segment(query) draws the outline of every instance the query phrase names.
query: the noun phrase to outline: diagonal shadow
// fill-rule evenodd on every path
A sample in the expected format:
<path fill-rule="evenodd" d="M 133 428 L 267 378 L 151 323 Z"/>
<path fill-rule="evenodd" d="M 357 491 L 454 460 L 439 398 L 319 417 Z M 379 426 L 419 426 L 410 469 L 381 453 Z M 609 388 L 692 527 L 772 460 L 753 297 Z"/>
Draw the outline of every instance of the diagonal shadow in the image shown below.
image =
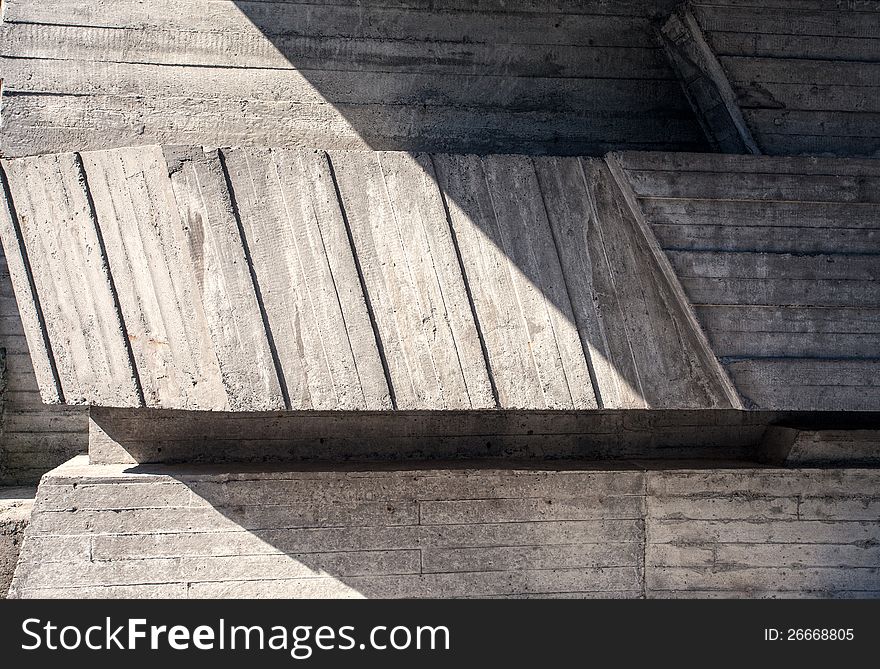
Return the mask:
<path fill-rule="evenodd" d="M 708 145 L 655 33 L 657 25 L 670 14 L 678 0 L 655 0 L 648 2 L 460 2 L 456 0 L 390 2 L 383 0 L 318 5 L 258 0 L 234 0 L 235 7 L 291 67 L 273 79 L 282 99 L 322 100 L 327 104 L 315 116 L 330 127 L 335 117 L 356 134 L 362 145 L 377 150 L 467 153 L 516 153 L 566 155 L 600 155 L 610 150 L 704 150 Z M 243 30 L 241 17 L 230 17 L 229 22 Z"/>
<path fill-rule="evenodd" d="M 236 11 L 259 33 L 291 67 L 272 73 L 280 95 L 321 102 L 315 124 L 341 125 L 357 136 L 360 146 L 376 150 L 481 154 L 510 153 L 533 155 L 601 155 L 610 150 L 706 150 L 705 138 L 656 37 L 656 25 L 669 14 L 676 2 L 661 0 L 644 3 L 463 3 L 454 1 L 334 3 L 329 5 L 235 0 Z M 579 332 L 599 407 L 604 405 L 595 376 L 613 368 L 620 394 L 633 398 L 635 405 L 652 406 L 653 390 L 644 388 L 636 360 L 604 359 L 607 335 L 581 323 L 570 292 L 584 279 L 514 254 L 499 228 L 505 222 L 481 215 L 480 207 L 441 187 L 438 167 L 413 155 L 412 163 L 442 190 L 448 216 L 459 215 L 479 231 L 477 236 L 508 258 L 508 270 L 534 287 L 554 318 Z M 548 224 L 546 184 L 542 184 L 534 164 L 529 178 L 537 187 L 543 206 L 520 209 L 524 225 L 546 229 L 546 237 L 556 247 L 549 256 L 560 262 L 560 245 L 589 249 L 588 230 L 595 221 L 574 225 L 563 240 Z M 621 315 L 641 310 L 638 302 L 614 289 Z M 670 333 L 659 331 L 629 334 L 661 340 Z M 658 363 L 674 377 L 679 360 Z M 628 255 L 615 261 L 627 265 L 637 261 Z M 462 266 L 466 284 L 474 280 Z M 554 184 L 549 189 L 566 188 L 571 184 Z M 631 280 L 625 267 L 620 280 Z M 335 146 L 347 140 L 330 137 Z"/>

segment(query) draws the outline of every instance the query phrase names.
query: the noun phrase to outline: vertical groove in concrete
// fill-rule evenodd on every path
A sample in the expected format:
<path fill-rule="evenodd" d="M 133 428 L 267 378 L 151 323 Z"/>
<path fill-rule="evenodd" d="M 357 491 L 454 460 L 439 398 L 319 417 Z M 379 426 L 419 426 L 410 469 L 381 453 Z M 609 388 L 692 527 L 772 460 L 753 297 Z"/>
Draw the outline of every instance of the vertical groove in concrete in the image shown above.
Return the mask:
<path fill-rule="evenodd" d="M 253 262 L 246 234 L 241 221 L 241 214 L 237 201 L 236 194 L 229 175 L 223 150 L 218 150 L 218 158 L 230 199 L 232 210 L 236 223 L 248 269 L 254 289 L 255 295 L 269 348 L 276 373 L 285 407 L 288 411 L 292 408 L 284 372 L 279 359 L 277 349 L 267 314 L 261 291 L 259 282 L 254 269 Z"/>
<path fill-rule="evenodd" d="M 80 153 L 74 153 L 75 161 L 80 177 L 88 206 L 89 218 L 94 227 L 102 260 L 107 270 L 107 278 L 110 292 L 115 310 L 121 326 L 122 337 L 128 357 L 134 383 L 140 406 L 146 406 L 144 391 L 129 337 L 127 335 L 128 331 L 113 276 L 113 272 L 108 255 L 86 171 Z"/>
<path fill-rule="evenodd" d="M 329 153 L 325 153 L 326 159 L 340 212 L 342 217 L 355 265 L 362 294 L 363 294 L 372 329 L 389 393 L 392 409 L 398 409 L 396 398 L 395 389 L 390 372 L 387 358 L 376 320 L 375 312 L 365 280 L 357 249 L 352 236 L 351 226 L 342 197 L 332 158 Z"/>

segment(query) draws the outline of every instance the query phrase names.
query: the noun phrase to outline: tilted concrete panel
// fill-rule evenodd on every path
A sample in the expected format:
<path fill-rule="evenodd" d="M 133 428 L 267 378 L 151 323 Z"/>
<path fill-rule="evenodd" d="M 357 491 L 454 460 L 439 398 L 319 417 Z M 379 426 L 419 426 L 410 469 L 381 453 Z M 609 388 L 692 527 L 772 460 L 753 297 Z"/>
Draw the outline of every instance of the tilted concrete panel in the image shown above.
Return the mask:
<path fill-rule="evenodd" d="M 667 262 L 613 165 L 602 160 L 253 149 L 211 149 L 156 146 L 3 160 L 9 188 L 3 237 L 23 314 L 46 401 L 101 406 L 240 411 L 282 410 L 700 408 L 739 407 L 736 393 L 708 345 Z"/>
<path fill-rule="evenodd" d="M 400 410 L 688 408 L 741 407 L 770 410 L 876 410 L 880 404 L 877 368 L 880 259 L 874 241 L 880 204 L 880 174 L 874 161 L 674 154 L 613 154 L 604 159 L 278 150 L 141 147 L 3 161 L 7 191 L 3 239 L 45 400 L 99 406 L 221 410 Z"/>

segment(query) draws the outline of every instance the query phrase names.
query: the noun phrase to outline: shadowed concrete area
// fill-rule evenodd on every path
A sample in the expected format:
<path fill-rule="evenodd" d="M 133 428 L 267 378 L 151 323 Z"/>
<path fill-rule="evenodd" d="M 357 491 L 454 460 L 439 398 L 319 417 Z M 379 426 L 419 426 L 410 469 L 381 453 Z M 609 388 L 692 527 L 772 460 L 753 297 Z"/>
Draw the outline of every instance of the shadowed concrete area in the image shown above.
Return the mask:
<path fill-rule="evenodd" d="M 153 146 L 2 160 L 6 189 L 2 234 L 38 381 L 46 402 L 103 406 L 232 411 L 301 410 L 543 410 L 747 408 L 757 410 L 872 411 L 880 406 L 877 368 L 880 261 L 876 245 L 879 182 L 877 161 L 649 153 L 610 154 L 604 159 L 261 149 L 213 149 Z"/>
<path fill-rule="evenodd" d="M 89 411 L 89 457 L 92 464 L 186 464 L 314 462 L 413 462 L 433 460 L 580 460 L 584 461 L 645 460 L 767 461 L 776 464 L 803 465 L 869 465 L 878 463 L 877 429 L 880 423 L 876 412 L 812 413 L 721 410 L 476 411 L 388 412 L 201 412 L 91 407 Z"/>
<path fill-rule="evenodd" d="M 698 151 L 710 145 L 693 112 L 677 80 L 682 68 L 667 58 L 655 33 L 679 3 L 665 0 L 480 2 L 397 0 L 341 2 L 161 0 L 148 6 L 134 0 L 5 0 L 0 34 L 3 122 L 0 151 L 7 156 L 159 142 L 494 152 L 595 154 L 624 147 Z M 876 151 L 877 21 L 876 6 L 868 2 L 830 8 L 820 1 L 718 2 L 689 4 L 706 48 L 717 63 L 760 150 L 769 153 L 832 153 L 858 156 Z M 750 406 L 871 408 L 875 390 L 859 386 L 865 364 L 859 347 L 876 347 L 877 330 L 873 310 L 778 308 L 773 298 L 760 298 L 757 310 L 697 308 L 698 316 Z M 58 462 L 82 445 L 86 418 L 80 412 L 40 407 L 24 337 L 14 322 L 15 306 L 7 293 L 0 298 L 9 365 L 8 421 L 0 473 L 8 481 L 34 480 L 43 466 Z M 820 231 L 828 253 L 873 239 L 872 218 L 854 217 L 855 207 L 827 208 L 811 217 L 837 229 Z M 568 307 L 505 248 L 504 252 L 565 318 Z M 732 244 L 740 251 L 757 242 L 749 235 L 729 241 L 744 228 L 733 219 L 723 230 L 720 252 Z M 616 359 L 617 376 L 653 405 L 633 369 Z M 844 386 L 849 406 L 819 382 L 826 377 Z M 821 237 L 810 231 L 789 236 L 795 249 Z M 781 359 L 754 360 L 754 353 L 781 349 Z M 778 202 L 773 226 L 796 207 Z M 653 227 L 658 236 L 677 230 L 667 220 Z M 722 226 L 677 227 L 703 235 Z M 762 202 L 738 203 L 740 209 L 768 207 Z M 798 389 L 781 398 L 780 387 Z M 806 323 L 821 334 L 801 332 Z M 843 225 L 857 219 L 861 230 Z M 756 332 L 751 323 L 769 323 Z"/>
<path fill-rule="evenodd" d="M 15 597 L 695 597 L 880 597 L 880 525 L 877 512 L 878 469 L 768 469 L 742 463 L 699 466 L 641 463 L 481 464 L 357 467 L 198 467 L 87 465 L 74 460 L 44 477 L 12 589 Z"/>
<path fill-rule="evenodd" d="M 266 146 L 454 152 L 598 155 L 612 149 L 702 150 L 708 145 L 655 35 L 655 27 L 675 6 L 675 0 L 479 1 L 372 0 L 344 2 L 161 0 L 148 5 L 132 0 L 51 0 L 39 3 L 6 0 L 2 38 L 8 122 L 3 129 L 4 155 L 115 147 L 147 143 Z"/>
<path fill-rule="evenodd" d="M 552 411 L 314 412 L 204 412 L 103 408 L 91 407 L 89 457 L 92 464 L 149 463 L 322 462 L 406 462 L 479 459 L 561 460 L 678 459 L 755 460 L 763 434 L 770 424 L 802 425 L 803 415 L 725 410 L 681 411 L 644 410 Z M 865 414 L 833 414 L 825 420 L 843 429 L 858 427 L 869 431 L 879 423 L 871 413 Z"/>
<path fill-rule="evenodd" d="M 3 160 L 8 187 L 2 232 L 44 401 L 101 406 L 247 411 L 284 410 L 377 410 L 691 408 L 739 407 L 737 394 L 712 352 L 667 261 L 639 213 L 615 160 L 360 152 L 140 147 Z"/>
<path fill-rule="evenodd" d="M 0 42 L 3 73 L 3 240 L 42 394 L 47 401 L 128 407 L 92 413 L 90 465 L 77 458 L 44 478 L 14 583 L 15 596 L 505 596 L 878 596 L 877 470 L 850 467 L 877 464 L 876 424 L 836 432 L 775 424 L 763 409 L 877 410 L 877 177 L 872 162 L 630 154 L 588 159 L 611 149 L 703 150 L 718 143 L 695 89 L 690 105 L 655 33 L 675 3 L 650 0 L 471 0 L 263 1 L 5 0 Z M 878 15 L 859 5 L 830 12 L 818 2 L 717 0 L 692 5 L 701 46 L 707 47 L 729 119 L 742 119 L 759 151 L 870 154 L 876 142 L 876 35 L 865 30 Z M 131 466 L 128 461 L 209 460 L 251 460 L 249 465 Z M 722 411 L 661 413 L 658 408 L 732 407 Z M 759 467 L 755 460 L 825 469 Z M 829 43 L 846 50 L 832 65 Z"/>
<path fill-rule="evenodd" d="M 495 153 L 601 154 L 611 149 L 702 151 L 714 145 L 741 152 L 743 143 L 725 143 L 730 117 L 739 120 L 752 148 L 771 155 L 876 155 L 879 149 L 880 15 L 876 2 L 826 2 L 822 0 L 694 0 L 520 0 L 160 0 L 148 4 L 135 0 L 5 0 L 0 46 L 4 76 L 2 150 L 5 156 L 169 142 L 173 143 Z M 670 16 L 683 3 L 690 19 L 688 30 L 669 29 Z M 671 62 L 656 32 L 666 23 Z"/>

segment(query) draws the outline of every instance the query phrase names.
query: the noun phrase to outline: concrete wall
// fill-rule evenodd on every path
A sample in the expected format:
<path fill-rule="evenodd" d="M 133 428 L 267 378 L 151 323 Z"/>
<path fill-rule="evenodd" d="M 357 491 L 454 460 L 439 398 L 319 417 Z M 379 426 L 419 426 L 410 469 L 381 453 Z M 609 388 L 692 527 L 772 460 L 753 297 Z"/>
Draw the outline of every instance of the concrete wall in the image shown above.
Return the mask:
<path fill-rule="evenodd" d="M 619 182 L 604 160 L 516 155 L 470 155 L 152 146 L 2 160 L 11 195 L 0 207 L 0 224 L 44 401 L 98 406 L 231 411 L 302 410 L 560 410 L 646 408 L 738 408 L 737 393 L 713 354 L 650 231 L 625 203 Z"/>
<path fill-rule="evenodd" d="M 705 150 L 709 145 L 658 40 L 656 30 L 680 3 L 676 0 L 478 2 L 409 0 L 353 2 L 160 0 L 147 7 L 136 0 L 6 0 L 0 52 L 4 74 L 2 151 L 7 155 L 157 143 L 268 145 L 405 150 L 593 154 L 612 149 Z M 711 61 L 761 153 L 875 156 L 880 149 L 878 90 L 880 83 L 880 10 L 874 2 L 698 0 L 687 4 Z"/>
<path fill-rule="evenodd" d="M 619 159 L 639 207 L 670 262 L 716 353 L 749 407 L 812 410 L 876 410 L 880 403 L 880 289 L 880 181 L 875 160 L 747 157 L 676 154 L 630 154 Z"/>
<path fill-rule="evenodd" d="M 334 2 L 163 0 L 146 5 L 138 0 L 5 0 L 0 45 L 4 75 L 2 150 L 7 155 L 160 143 L 290 146 L 444 151 L 597 154 L 611 148 L 702 149 L 705 145 L 699 126 L 654 35 L 654 22 L 671 10 L 677 0 L 502 1 L 348 0 Z"/>
<path fill-rule="evenodd" d="M 708 44 L 724 71 L 755 142 L 762 152 L 771 155 L 798 155 L 880 156 L 880 6 L 874 2 L 827 2 L 820 0 L 784 1 L 698 0 L 689 4 Z"/>
<path fill-rule="evenodd" d="M 745 468 L 655 469 L 644 463 L 619 463 L 614 466 L 496 467 L 356 468 L 208 472 L 174 467 L 126 473 L 123 466 L 86 466 L 84 459 L 53 471 L 42 482 L 12 589 L 17 597 L 664 597 L 669 596 L 880 597 L 880 521 L 877 470 L 843 469 L 814 470 Z"/>
<path fill-rule="evenodd" d="M 11 189 L 0 223 L 44 401 L 99 406 L 232 411 L 299 410 L 540 410 L 741 408 L 792 411 L 872 411 L 880 407 L 878 372 L 880 255 L 875 241 L 880 200 L 880 171 L 874 159 L 790 158 L 674 153 L 621 153 L 598 159 L 551 157 L 161 147 L 155 146 L 2 160 Z"/>

